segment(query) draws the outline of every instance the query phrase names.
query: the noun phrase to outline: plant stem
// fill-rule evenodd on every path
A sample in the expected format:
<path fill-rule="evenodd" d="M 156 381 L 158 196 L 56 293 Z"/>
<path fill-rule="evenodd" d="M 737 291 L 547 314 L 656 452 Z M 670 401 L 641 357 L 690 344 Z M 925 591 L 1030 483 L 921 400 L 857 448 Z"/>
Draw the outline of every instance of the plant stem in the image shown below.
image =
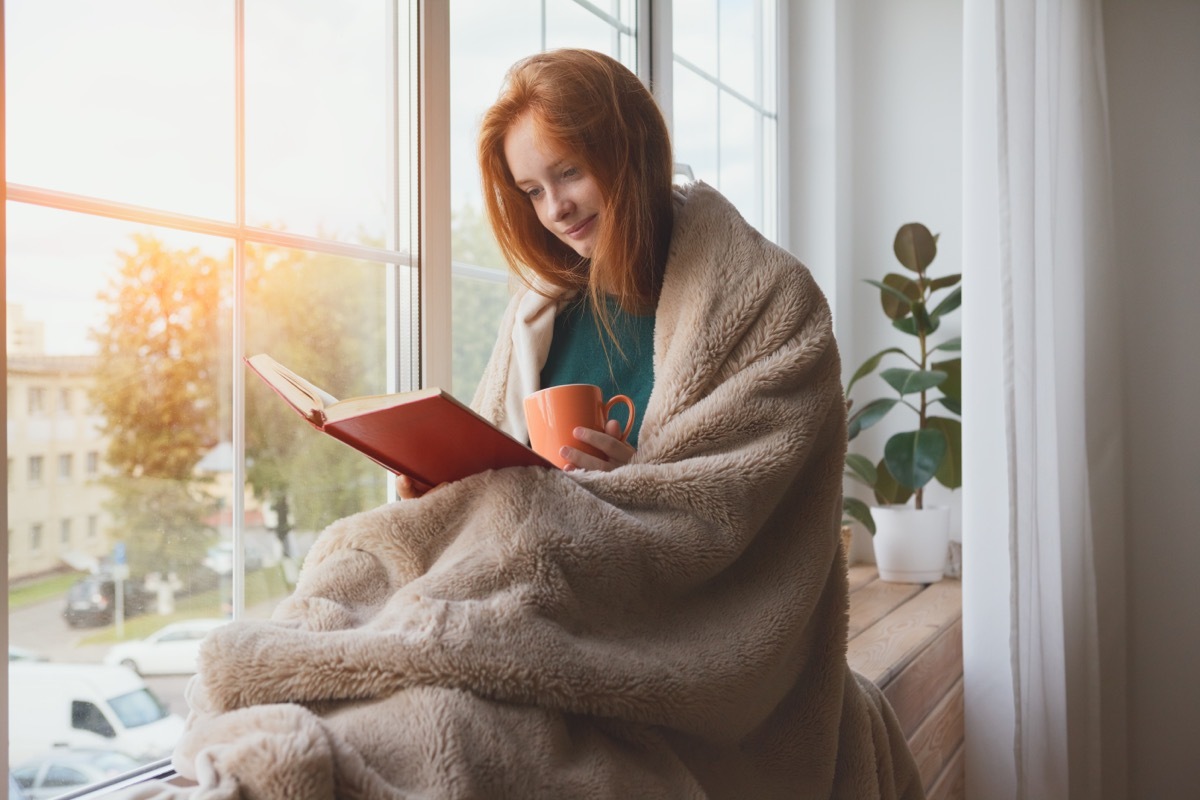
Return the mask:
<path fill-rule="evenodd" d="M 916 325 L 919 340 L 920 358 L 920 368 L 922 372 L 926 371 L 928 362 L 927 341 L 927 335 L 923 325 Z M 928 318 L 928 309 L 929 295 L 924 270 L 918 273 L 918 285 L 920 294 L 925 310 L 925 317 Z M 926 425 L 927 407 L 927 390 L 922 389 L 920 393 L 919 410 L 919 420 L 918 431 L 923 431 Z M 915 490 L 914 497 L 915 509 L 923 509 L 923 486 Z"/>

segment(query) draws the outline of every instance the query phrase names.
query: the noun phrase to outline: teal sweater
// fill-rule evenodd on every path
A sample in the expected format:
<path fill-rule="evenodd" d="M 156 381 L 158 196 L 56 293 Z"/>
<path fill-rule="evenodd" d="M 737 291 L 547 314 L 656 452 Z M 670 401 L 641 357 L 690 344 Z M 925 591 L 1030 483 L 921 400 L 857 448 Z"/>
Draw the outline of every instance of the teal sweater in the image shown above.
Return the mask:
<path fill-rule="evenodd" d="M 607 305 L 613 330 L 623 353 L 607 338 L 595 315 L 593 304 L 585 297 L 560 311 L 555 319 L 552 340 L 547 360 L 540 374 L 542 387 L 578 383 L 599 385 L 606 401 L 618 393 L 632 398 L 636 411 L 635 424 L 627 440 L 636 448 L 642 418 L 653 386 L 653 349 L 654 315 L 641 316 L 625 313 L 613 298 L 608 298 Z M 624 426 L 627 420 L 624 404 L 616 404 L 611 415 Z"/>

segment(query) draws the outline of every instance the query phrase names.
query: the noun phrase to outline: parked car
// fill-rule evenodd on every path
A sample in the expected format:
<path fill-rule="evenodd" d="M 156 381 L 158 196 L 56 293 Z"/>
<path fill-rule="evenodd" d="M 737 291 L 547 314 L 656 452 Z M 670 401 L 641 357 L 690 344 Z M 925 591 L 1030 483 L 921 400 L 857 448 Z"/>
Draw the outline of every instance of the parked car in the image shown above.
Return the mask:
<path fill-rule="evenodd" d="M 200 618 L 171 623 L 142 639 L 117 644 L 110 648 L 103 660 L 105 664 L 126 666 L 141 675 L 172 674 L 189 674 L 196 673 L 200 643 L 211 630 L 226 623 L 226 619 L 212 618 Z"/>
<path fill-rule="evenodd" d="M 11 770 L 9 772 L 7 794 L 9 800 L 29 800 L 21 786 L 17 782 Z"/>
<path fill-rule="evenodd" d="M 109 575 L 90 575 L 82 578 L 69 589 L 63 615 L 68 624 L 73 627 L 108 625 L 114 621 L 116 606 L 115 580 Z M 137 580 L 123 580 L 124 616 L 131 617 L 143 613 L 152 606 L 154 598 Z"/>
<path fill-rule="evenodd" d="M 49 660 L 46 656 L 32 650 L 10 644 L 8 651 L 8 661 L 41 661 L 43 662 Z"/>
<path fill-rule="evenodd" d="M 10 763 L 20 763 L 62 748 L 115 750 L 146 762 L 169 755 L 185 727 L 183 718 L 168 711 L 141 678 L 127 668 L 97 664 L 15 661 L 8 664 L 8 714 Z"/>
<path fill-rule="evenodd" d="M 142 763 L 127 755 L 112 750 L 70 749 L 63 748 L 52 751 L 46 756 L 29 760 L 15 767 L 11 773 L 25 800 L 41 800 L 54 797 L 75 789 L 109 779 L 139 767 Z"/>

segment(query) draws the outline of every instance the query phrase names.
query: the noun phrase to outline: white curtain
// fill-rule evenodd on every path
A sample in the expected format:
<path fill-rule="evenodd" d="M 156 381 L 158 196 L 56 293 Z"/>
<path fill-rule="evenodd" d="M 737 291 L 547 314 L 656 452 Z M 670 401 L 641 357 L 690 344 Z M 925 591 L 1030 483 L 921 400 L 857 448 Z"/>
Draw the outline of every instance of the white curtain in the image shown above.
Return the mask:
<path fill-rule="evenodd" d="M 1124 723 L 1124 607 L 1120 398 L 1121 355 L 1111 240 L 1109 168 L 1103 34 L 1099 0 L 980 0 L 964 6 L 964 367 L 965 372 L 963 554 L 967 782 L 969 798 L 1118 798 L 1126 795 Z"/>

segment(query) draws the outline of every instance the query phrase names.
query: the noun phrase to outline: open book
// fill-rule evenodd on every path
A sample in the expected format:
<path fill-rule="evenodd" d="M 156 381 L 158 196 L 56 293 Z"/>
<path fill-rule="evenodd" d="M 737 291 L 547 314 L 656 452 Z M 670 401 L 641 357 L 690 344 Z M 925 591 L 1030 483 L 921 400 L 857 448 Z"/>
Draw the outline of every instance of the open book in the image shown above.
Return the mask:
<path fill-rule="evenodd" d="M 351 446 L 389 470 L 406 475 L 430 487 L 491 469 L 513 466 L 554 466 L 549 462 L 438 387 L 394 394 L 356 397 L 340 401 L 263 353 L 244 359 L 248 366 L 314 427 Z"/>

